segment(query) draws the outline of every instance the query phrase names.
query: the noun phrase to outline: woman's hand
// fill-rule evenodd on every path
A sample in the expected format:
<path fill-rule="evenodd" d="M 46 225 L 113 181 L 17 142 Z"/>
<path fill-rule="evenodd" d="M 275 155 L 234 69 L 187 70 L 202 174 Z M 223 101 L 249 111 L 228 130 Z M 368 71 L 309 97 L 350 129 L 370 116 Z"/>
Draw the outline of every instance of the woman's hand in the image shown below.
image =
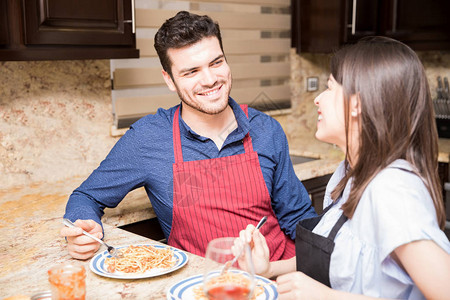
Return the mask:
<path fill-rule="evenodd" d="M 82 234 L 82 230 L 87 232 L 100 239 L 103 237 L 102 228 L 98 223 L 92 220 L 76 220 L 75 225 L 81 228 L 75 228 L 63 227 L 60 232 L 61 236 L 66 237 L 68 243 L 67 248 L 70 255 L 74 258 L 84 260 L 89 258 L 93 256 L 100 246 L 98 242 L 87 236 Z"/>
<path fill-rule="evenodd" d="M 331 289 L 325 285 L 313 279 L 301 272 L 294 272 L 279 276 L 277 279 L 277 290 L 279 294 L 279 300 L 297 300 L 306 299 L 310 300 L 319 299 L 327 299 Z"/>
<path fill-rule="evenodd" d="M 269 251 L 266 241 L 264 237 L 260 232 L 254 225 L 248 225 L 246 229 L 241 231 L 238 238 L 235 241 L 234 247 L 236 252 L 238 252 L 238 249 L 242 249 L 244 243 L 248 242 L 250 246 L 255 273 L 266 277 L 270 277 L 269 272 L 270 272 Z M 245 253 L 238 259 L 239 266 L 243 269 L 247 271 L 248 269 L 245 258 Z"/>

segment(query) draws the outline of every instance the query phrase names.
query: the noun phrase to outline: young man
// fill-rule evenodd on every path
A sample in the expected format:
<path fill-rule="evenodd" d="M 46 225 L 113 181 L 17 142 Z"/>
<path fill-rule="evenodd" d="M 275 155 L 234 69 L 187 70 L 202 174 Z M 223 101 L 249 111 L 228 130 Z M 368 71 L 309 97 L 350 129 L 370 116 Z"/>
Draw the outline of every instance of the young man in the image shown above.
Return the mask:
<path fill-rule="evenodd" d="M 289 155 L 287 140 L 279 123 L 265 114 L 245 106 L 240 106 L 229 96 L 232 82 L 230 69 L 224 56 L 219 26 L 207 16 L 200 16 L 183 11 L 164 23 L 155 36 L 155 44 L 163 69 L 162 74 L 169 88 L 179 94 L 181 104 L 166 110 L 162 109 L 137 121 L 117 143 L 105 159 L 83 184 L 72 193 L 67 204 L 65 217 L 70 219 L 87 231 L 103 238 L 101 220 L 104 207 L 115 207 L 130 190 L 144 186 L 169 244 L 196 254 L 204 256 L 207 243 L 214 238 L 224 236 L 235 236 L 249 224 L 255 224 L 264 216 L 268 216 L 268 221 L 261 231 L 267 237 L 272 260 L 292 257 L 295 253 L 293 239 L 295 235 L 295 226 L 300 219 L 311 217 L 316 215 L 306 190 L 295 175 Z M 97 251 L 99 244 L 82 235 L 79 229 L 63 228 L 60 233 L 67 238 L 69 252 L 74 258 L 85 259 L 91 257 Z"/>

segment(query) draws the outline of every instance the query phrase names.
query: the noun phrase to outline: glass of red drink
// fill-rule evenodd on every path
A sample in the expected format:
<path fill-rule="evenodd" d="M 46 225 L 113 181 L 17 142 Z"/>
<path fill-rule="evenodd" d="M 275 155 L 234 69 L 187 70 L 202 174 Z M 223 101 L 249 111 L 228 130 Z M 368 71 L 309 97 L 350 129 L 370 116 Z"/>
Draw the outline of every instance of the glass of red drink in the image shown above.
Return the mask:
<path fill-rule="evenodd" d="M 250 248 L 248 244 L 240 245 L 240 247 L 234 246 L 235 237 L 224 237 L 215 239 L 209 242 L 205 257 L 206 270 L 204 275 L 203 284 L 203 290 L 207 299 L 218 300 L 222 300 L 226 299 L 235 300 L 248 300 L 252 298 L 255 285 L 254 270 L 252 261 Z M 235 255 L 240 257 L 234 262 Z M 224 265 L 230 268 L 224 269 Z"/>
<path fill-rule="evenodd" d="M 48 279 L 50 283 L 51 287 L 52 300 L 85 300 L 86 286 L 85 279 L 86 275 L 84 266 L 77 264 L 68 262 L 53 266 L 48 271 Z"/>

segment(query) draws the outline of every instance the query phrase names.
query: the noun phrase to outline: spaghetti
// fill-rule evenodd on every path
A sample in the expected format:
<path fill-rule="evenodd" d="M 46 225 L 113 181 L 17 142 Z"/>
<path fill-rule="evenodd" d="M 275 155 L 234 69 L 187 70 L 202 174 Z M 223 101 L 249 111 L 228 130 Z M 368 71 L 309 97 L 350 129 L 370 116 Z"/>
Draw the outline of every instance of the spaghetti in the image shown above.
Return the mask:
<path fill-rule="evenodd" d="M 114 257 L 109 257 L 104 260 L 107 267 L 108 272 L 115 273 L 113 272 L 134 273 L 143 273 L 158 268 L 169 268 L 175 265 L 176 261 L 172 250 L 168 248 L 159 249 L 150 245 L 136 246 L 130 246 L 119 250 L 121 254 L 118 258 Z"/>
<path fill-rule="evenodd" d="M 209 281 L 208 281 L 207 285 L 210 289 L 216 287 L 222 286 L 226 286 L 247 287 L 251 285 L 250 281 L 251 280 L 244 275 L 236 273 L 230 272 L 226 273 L 213 278 Z M 193 293 L 196 300 L 206 300 L 208 299 L 204 292 L 203 285 L 201 284 L 193 288 Z M 264 287 L 265 283 L 259 280 L 256 280 L 256 284 L 254 290 L 252 300 L 254 300 L 260 295 L 264 293 Z"/>

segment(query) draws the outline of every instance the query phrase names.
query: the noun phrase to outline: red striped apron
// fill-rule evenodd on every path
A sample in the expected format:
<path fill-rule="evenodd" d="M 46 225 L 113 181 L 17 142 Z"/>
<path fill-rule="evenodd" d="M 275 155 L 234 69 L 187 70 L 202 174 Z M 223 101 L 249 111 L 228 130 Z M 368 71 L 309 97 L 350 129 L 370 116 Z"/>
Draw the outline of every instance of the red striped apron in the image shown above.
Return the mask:
<path fill-rule="evenodd" d="M 237 237 L 240 230 L 245 229 L 248 224 L 256 225 L 263 216 L 267 215 L 268 219 L 265 225 L 261 228 L 261 232 L 266 238 L 270 252 L 270 260 L 275 260 L 291 258 L 295 255 L 295 249 L 294 242 L 282 232 L 271 206 L 271 199 L 259 164 L 258 153 L 253 151 L 251 139 L 248 132 L 243 141 L 245 153 L 226 157 L 193 161 L 183 161 L 179 124 L 179 107 L 174 115 L 173 128 L 173 137 L 175 161 L 173 165 L 173 219 L 168 244 L 201 256 L 205 255 L 207 243 L 214 238 L 228 236 Z M 241 106 L 248 118 L 248 106 Z"/>

